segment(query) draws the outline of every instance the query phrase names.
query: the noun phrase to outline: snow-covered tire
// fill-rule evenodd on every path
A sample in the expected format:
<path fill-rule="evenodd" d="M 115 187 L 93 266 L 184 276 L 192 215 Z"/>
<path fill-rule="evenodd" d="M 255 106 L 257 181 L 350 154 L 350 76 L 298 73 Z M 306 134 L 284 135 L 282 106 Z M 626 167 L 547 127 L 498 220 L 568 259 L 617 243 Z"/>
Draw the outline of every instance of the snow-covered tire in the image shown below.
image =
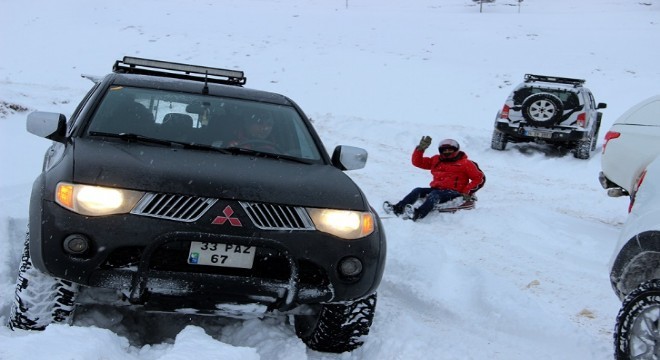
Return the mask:
<path fill-rule="evenodd" d="M 660 280 L 656 279 L 644 283 L 625 297 L 621 308 L 617 316 L 614 332 L 615 359 L 619 360 L 640 359 L 656 359 L 655 355 L 660 351 Z"/>
<path fill-rule="evenodd" d="M 75 298 L 78 292 L 78 285 L 65 280 L 55 278 L 41 272 L 34 267 L 31 261 L 29 249 L 29 231 L 26 236 L 24 249 L 21 260 L 17 279 L 14 300 L 12 304 L 8 322 L 8 326 L 12 329 L 35 330 L 42 330 L 51 323 L 69 323 L 75 308 Z"/>
<path fill-rule="evenodd" d="M 576 158 L 585 160 L 590 158 L 592 146 L 592 144 L 596 140 L 592 137 L 586 139 L 578 141 L 577 145 L 574 151 L 574 157 Z"/>
<path fill-rule="evenodd" d="M 508 141 L 507 140 L 506 134 L 500 131 L 494 129 L 491 142 L 491 148 L 495 150 L 500 150 L 500 151 L 505 149 Z"/>
<path fill-rule="evenodd" d="M 563 114 L 563 103 L 557 96 L 549 93 L 536 93 L 526 98 L 522 104 L 522 113 L 524 118 L 531 124 L 537 126 L 552 126 L 559 120 L 560 120 Z"/>
<path fill-rule="evenodd" d="M 294 318 L 296 333 L 308 347 L 314 350 L 324 352 L 340 353 L 354 350 L 363 344 L 362 337 L 368 334 L 374 317 L 377 295 L 376 293 L 352 302 L 321 304 L 318 312 L 314 315 L 296 315 Z"/>

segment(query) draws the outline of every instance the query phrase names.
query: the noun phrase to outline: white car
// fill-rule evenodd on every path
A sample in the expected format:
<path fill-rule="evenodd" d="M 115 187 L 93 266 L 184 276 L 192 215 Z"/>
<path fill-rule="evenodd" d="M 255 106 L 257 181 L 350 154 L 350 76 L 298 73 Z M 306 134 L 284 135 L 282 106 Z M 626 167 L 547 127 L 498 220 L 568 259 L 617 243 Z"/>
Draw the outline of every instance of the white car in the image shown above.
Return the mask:
<path fill-rule="evenodd" d="M 629 195 L 632 188 L 638 180 L 643 170 L 660 152 L 660 94 L 639 103 L 631 108 L 617 119 L 605 136 L 601 161 L 601 171 L 599 177 L 600 182 L 604 189 L 608 190 L 608 195 L 614 197 L 618 196 Z"/>
<path fill-rule="evenodd" d="M 644 359 L 657 357 L 646 357 L 642 354 L 660 354 L 660 157 L 656 157 L 649 165 L 642 170 L 638 182 L 632 187 L 630 213 L 622 231 L 610 265 L 610 280 L 614 291 L 623 302 L 616 320 L 614 342 L 616 359 Z"/>

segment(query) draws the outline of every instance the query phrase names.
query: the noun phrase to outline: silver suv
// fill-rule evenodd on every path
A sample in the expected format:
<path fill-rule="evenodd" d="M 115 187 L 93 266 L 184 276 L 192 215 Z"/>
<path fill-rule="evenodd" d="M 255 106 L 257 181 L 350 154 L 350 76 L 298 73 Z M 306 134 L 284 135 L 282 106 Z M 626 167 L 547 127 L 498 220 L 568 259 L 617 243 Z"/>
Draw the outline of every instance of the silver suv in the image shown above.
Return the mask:
<path fill-rule="evenodd" d="M 607 108 L 605 103 L 596 104 L 591 91 L 583 86 L 586 80 L 540 75 L 526 74 L 523 82 L 514 89 L 497 115 L 490 148 L 497 150 L 504 150 L 508 142 L 516 143 L 523 142 L 533 142 L 554 145 L 560 147 L 571 149 L 577 159 L 589 159 L 591 152 L 595 150 L 602 114 L 598 109 Z"/>

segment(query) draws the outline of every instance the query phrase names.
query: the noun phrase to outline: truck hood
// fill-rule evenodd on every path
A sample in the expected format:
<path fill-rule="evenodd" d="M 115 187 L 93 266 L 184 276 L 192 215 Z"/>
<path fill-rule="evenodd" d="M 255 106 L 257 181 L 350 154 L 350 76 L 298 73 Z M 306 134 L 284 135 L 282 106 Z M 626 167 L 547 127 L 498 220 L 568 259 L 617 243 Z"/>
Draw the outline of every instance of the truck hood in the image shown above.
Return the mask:
<path fill-rule="evenodd" d="M 283 160 L 241 155 L 231 155 L 210 151 L 175 148 L 117 140 L 78 139 L 74 143 L 75 158 L 73 182 L 144 191 L 201 196 L 215 198 L 314 207 L 360 210 L 368 210 L 369 206 L 362 192 L 346 174 L 331 165 L 305 164 Z"/>

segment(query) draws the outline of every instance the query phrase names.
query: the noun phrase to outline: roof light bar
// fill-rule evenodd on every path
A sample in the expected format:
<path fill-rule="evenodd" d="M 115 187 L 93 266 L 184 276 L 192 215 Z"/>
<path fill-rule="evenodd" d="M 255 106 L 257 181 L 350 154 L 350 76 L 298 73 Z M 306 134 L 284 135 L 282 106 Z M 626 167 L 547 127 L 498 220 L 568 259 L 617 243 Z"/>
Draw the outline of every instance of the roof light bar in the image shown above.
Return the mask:
<path fill-rule="evenodd" d="M 123 62 L 128 65 L 141 66 L 186 72 L 187 73 L 195 73 L 204 74 L 234 78 L 240 78 L 244 76 L 243 71 L 228 70 L 224 69 L 200 66 L 176 63 L 163 61 L 146 59 L 131 57 L 124 57 Z"/>
<path fill-rule="evenodd" d="M 223 82 L 242 85 L 246 83 L 246 79 L 243 71 L 209 67 L 163 61 L 126 56 L 121 60 L 117 60 L 112 71 L 119 72 L 124 72 L 146 74 L 153 74 L 164 73 L 149 69 L 156 69 L 182 73 L 186 75 L 195 74 L 199 74 L 205 77 L 212 76 L 226 78 Z"/>

